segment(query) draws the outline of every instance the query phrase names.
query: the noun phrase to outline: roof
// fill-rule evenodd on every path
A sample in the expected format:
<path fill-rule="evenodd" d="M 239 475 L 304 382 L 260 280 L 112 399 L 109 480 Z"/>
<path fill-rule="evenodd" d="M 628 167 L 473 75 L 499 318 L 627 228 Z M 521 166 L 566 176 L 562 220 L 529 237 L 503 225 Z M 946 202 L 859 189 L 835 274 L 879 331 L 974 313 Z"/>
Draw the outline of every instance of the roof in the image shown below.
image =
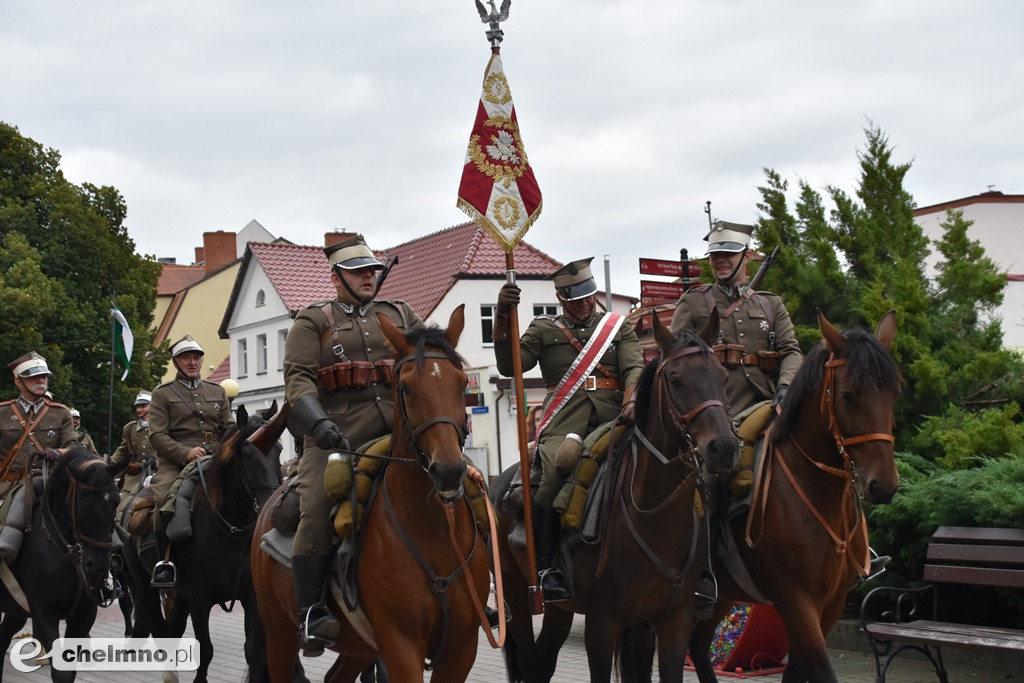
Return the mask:
<path fill-rule="evenodd" d="M 1011 204 L 1024 203 L 1024 195 L 1006 195 L 998 191 L 989 191 L 977 195 L 918 208 L 913 211 L 915 216 L 940 212 L 972 205 L 989 203 L 1000 204 Z"/>
<path fill-rule="evenodd" d="M 203 278 L 206 273 L 204 265 L 191 265 L 163 264 L 157 287 L 157 296 L 166 296 L 173 295 L 191 286 Z"/>
<path fill-rule="evenodd" d="M 219 384 L 221 381 L 230 377 L 230 353 L 211 374 L 206 379 L 211 382 Z"/>
<path fill-rule="evenodd" d="M 425 320 L 459 279 L 503 277 L 506 270 L 505 252 L 474 223 L 464 223 L 375 253 L 383 263 L 396 256 L 398 261 L 378 295 L 379 299 L 400 299 L 408 303 Z M 227 327 L 248 268 L 254 258 L 264 270 L 287 309 L 293 314 L 313 302 L 335 298 L 337 293 L 328 276 L 329 264 L 321 247 L 286 244 L 249 243 L 236 279 L 219 333 L 222 338 L 228 338 Z M 522 241 L 513 252 L 517 276 L 521 279 L 544 279 L 564 264 Z M 321 272 L 323 277 L 309 276 Z"/>

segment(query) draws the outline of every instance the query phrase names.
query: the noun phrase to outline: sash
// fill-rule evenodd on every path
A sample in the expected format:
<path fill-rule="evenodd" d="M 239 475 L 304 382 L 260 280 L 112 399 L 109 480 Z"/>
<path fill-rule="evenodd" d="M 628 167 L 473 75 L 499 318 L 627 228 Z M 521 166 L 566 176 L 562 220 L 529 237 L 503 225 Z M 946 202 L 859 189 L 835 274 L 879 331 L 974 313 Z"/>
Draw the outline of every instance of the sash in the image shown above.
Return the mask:
<path fill-rule="evenodd" d="M 606 313 L 599 322 L 593 334 L 563 376 L 546 405 L 537 429 L 538 438 L 551 420 L 567 403 L 589 376 L 611 343 L 626 318 L 622 314 Z"/>

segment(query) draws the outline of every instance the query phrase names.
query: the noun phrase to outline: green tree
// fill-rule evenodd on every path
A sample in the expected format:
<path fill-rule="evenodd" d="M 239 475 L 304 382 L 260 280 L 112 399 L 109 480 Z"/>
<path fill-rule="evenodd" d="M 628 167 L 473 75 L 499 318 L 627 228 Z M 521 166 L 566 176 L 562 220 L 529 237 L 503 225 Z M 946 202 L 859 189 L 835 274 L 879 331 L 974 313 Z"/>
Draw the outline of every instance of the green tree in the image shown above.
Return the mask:
<path fill-rule="evenodd" d="M 136 340 L 130 375 L 124 383 L 118 381 L 123 368 L 115 367 L 112 421 L 115 439 L 121 426 L 132 417 L 131 399 L 140 388 L 154 388 L 167 355 L 151 356 L 146 353 L 153 347 L 152 320 L 160 265 L 138 254 L 124 224 L 127 209 L 123 198 L 115 188 L 71 184 L 61 174 L 59 153 L 21 135 L 16 127 L 0 122 L 0 229 L 3 264 L 22 264 L 17 276 L 6 270 L 5 285 L 13 278 L 14 290 L 0 295 L 0 304 L 6 313 L 0 323 L 0 359 L 13 359 L 34 347 L 45 356 L 55 375 L 51 388 L 57 400 L 77 408 L 100 449 L 105 451 L 110 400 L 112 297 L 128 321 Z M 6 374 L 2 386 L 7 396 L 14 393 L 12 379 Z"/>

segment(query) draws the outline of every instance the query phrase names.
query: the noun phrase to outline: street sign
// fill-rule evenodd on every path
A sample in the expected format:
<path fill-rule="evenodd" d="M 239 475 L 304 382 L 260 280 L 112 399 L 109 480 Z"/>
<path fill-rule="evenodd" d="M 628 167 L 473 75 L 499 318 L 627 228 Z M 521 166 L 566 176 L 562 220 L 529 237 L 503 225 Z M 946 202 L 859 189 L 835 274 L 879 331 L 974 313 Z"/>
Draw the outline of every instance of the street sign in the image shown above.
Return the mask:
<path fill-rule="evenodd" d="M 663 282 L 642 280 L 640 283 L 641 288 L 640 291 L 642 297 L 658 298 L 665 299 L 678 299 L 683 293 L 685 288 L 683 283 L 671 282 Z"/>
<path fill-rule="evenodd" d="M 646 275 L 656 275 L 672 277 L 682 277 L 683 273 L 681 261 L 673 261 L 639 258 L 640 269 L 640 273 Z M 701 268 L 699 263 L 691 261 L 688 264 L 688 277 L 698 277 L 701 273 Z"/>
<path fill-rule="evenodd" d="M 471 410 L 472 414 L 485 414 L 489 412 L 489 406 L 474 406 Z"/>

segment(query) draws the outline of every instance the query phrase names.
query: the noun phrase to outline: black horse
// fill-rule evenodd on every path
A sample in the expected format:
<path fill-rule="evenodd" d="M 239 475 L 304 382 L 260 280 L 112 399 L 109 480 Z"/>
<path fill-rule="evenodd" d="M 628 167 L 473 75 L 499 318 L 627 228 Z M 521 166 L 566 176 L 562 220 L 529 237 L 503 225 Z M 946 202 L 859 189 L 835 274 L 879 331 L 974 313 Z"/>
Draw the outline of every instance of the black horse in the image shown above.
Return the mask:
<path fill-rule="evenodd" d="M 35 497 L 31 518 L 19 553 L 9 568 L 23 595 L 14 595 L 6 584 L 0 587 L 0 651 L 6 651 L 13 637 L 31 616 L 34 637 L 48 652 L 59 635 L 59 620 L 66 620 L 65 638 L 86 638 L 95 620 L 103 586 L 108 574 L 115 512 L 119 499 L 113 476 L 103 460 L 95 457 L 83 446 L 75 446 L 64 455 L 43 484 L 40 476 L 27 485 Z M 51 679 L 56 682 L 74 681 L 76 672 L 51 669 Z M 27 601 L 28 611 L 19 605 L 19 597 Z"/>
<path fill-rule="evenodd" d="M 262 680 L 267 676 L 262 667 L 254 667 L 261 645 L 251 634 L 259 631 L 258 615 L 250 568 L 250 548 L 253 529 L 262 505 L 281 482 L 277 448 L 273 448 L 284 427 L 284 416 L 269 420 L 277 410 L 276 401 L 269 412 L 250 418 L 243 405 L 236 411 L 236 419 L 241 428 L 231 427 L 222 440 L 222 446 L 202 475 L 192 497 L 191 511 L 191 537 L 172 543 L 172 557 L 177 569 L 177 585 L 166 605 L 162 606 L 159 591 L 149 586 L 153 559 L 140 560 L 132 544 L 125 544 L 125 559 L 134 576 L 135 597 L 155 637 L 181 637 L 191 616 L 194 635 L 200 646 L 200 663 L 194 681 L 206 681 L 214 650 L 209 627 L 209 612 L 215 604 L 229 612 L 238 601 L 244 610 L 246 635 L 245 654 L 252 680 Z"/>

